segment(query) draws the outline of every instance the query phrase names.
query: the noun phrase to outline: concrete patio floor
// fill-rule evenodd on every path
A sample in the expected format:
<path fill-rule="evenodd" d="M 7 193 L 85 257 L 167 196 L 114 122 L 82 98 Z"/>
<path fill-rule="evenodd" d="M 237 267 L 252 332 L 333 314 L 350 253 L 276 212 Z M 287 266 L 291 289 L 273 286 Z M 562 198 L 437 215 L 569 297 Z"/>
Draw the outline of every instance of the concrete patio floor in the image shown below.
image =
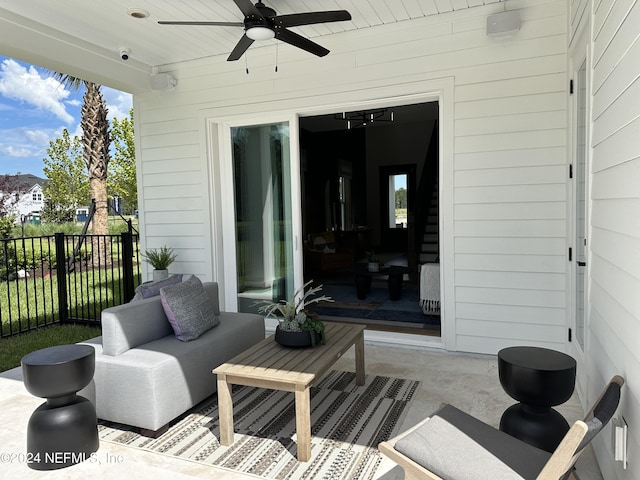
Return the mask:
<path fill-rule="evenodd" d="M 20 368 L 0 373 L 0 472 L 0 479 L 67 479 L 71 480 L 136 478 L 136 480 L 157 480 L 161 479 L 182 480 L 205 477 L 211 480 L 242 480 L 260 478 L 231 471 L 119 445 L 102 442 L 93 463 L 88 461 L 63 469 L 46 472 L 32 470 L 22 461 L 26 448 L 26 426 L 32 412 L 43 400 L 33 396 L 25 390 L 21 380 Z M 366 373 L 421 380 L 421 386 L 403 424 L 402 430 L 418 422 L 444 402 L 450 403 L 497 427 L 502 411 L 515 402 L 503 392 L 498 379 L 496 356 L 463 355 L 429 350 L 416 350 L 367 344 L 365 348 Z M 590 446 L 578 461 L 577 472 L 581 480 L 601 480 L 602 478 Z M 570 422 L 584 416 L 575 394 L 570 401 L 557 408 Z M 354 371 L 354 352 L 352 348 L 335 365 L 336 369 Z M 403 479 L 402 469 L 396 468 L 384 476 L 383 480 Z"/>

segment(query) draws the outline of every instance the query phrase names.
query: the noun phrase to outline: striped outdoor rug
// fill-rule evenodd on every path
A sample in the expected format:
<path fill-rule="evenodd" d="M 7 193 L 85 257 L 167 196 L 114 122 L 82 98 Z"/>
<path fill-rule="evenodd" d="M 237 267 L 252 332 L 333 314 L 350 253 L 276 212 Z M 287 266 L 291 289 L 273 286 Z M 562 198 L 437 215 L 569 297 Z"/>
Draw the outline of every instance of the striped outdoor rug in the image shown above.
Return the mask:
<path fill-rule="evenodd" d="M 355 385 L 355 374 L 350 372 L 331 371 L 311 390 L 312 434 L 312 455 L 309 462 L 301 463 L 296 460 L 294 393 L 240 386 L 233 386 L 235 444 L 225 447 L 219 444 L 218 412 L 216 395 L 188 413 L 156 440 L 139 435 L 129 427 L 111 423 L 101 423 L 98 429 L 101 441 L 115 442 L 134 447 L 274 479 L 376 479 L 395 466 L 377 451 L 377 444 L 397 434 L 403 418 L 419 385 L 417 381 L 380 376 L 367 376 L 364 386 Z"/>

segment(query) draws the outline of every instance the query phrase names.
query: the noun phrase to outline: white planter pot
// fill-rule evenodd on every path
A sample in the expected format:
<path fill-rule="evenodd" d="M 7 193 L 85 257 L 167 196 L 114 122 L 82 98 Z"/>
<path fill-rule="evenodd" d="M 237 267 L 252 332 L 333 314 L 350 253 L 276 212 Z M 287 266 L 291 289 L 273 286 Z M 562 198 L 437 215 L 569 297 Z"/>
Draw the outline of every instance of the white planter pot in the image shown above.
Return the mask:
<path fill-rule="evenodd" d="M 153 270 L 153 282 L 163 280 L 168 278 L 168 271 L 169 270 L 166 269 L 162 270 Z"/>

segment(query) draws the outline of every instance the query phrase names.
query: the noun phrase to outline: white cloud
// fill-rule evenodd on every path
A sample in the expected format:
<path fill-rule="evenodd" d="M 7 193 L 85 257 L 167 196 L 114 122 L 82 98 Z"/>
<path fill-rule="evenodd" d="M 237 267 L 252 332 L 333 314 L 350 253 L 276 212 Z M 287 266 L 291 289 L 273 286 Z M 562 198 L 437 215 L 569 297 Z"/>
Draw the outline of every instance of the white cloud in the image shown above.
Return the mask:
<path fill-rule="evenodd" d="M 42 78 L 34 66 L 27 68 L 12 59 L 5 59 L 0 66 L 0 94 L 8 98 L 21 101 L 32 105 L 40 109 L 50 112 L 66 123 L 72 123 L 75 119 L 67 112 L 64 101 L 71 93 L 61 83 L 52 77 Z"/>
<path fill-rule="evenodd" d="M 24 137 L 28 140 L 34 144 L 39 145 L 49 145 L 50 140 L 52 140 L 52 134 L 57 136 L 61 135 L 61 131 L 52 132 L 48 131 L 38 130 L 24 130 Z"/>
<path fill-rule="evenodd" d="M 33 152 L 26 148 L 17 148 L 11 145 L 7 146 L 0 146 L 0 152 L 5 155 L 14 158 L 25 158 L 33 156 Z"/>
<path fill-rule="evenodd" d="M 21 158 L 38 157 L 41 159 L 46 156 L 46 150 L 49 146 L 50 141 L 61 136 L 61 129 L 57 130 L 49 129 L 33 129 L 23 127 L 12 129 L 0 130 L 0 155 L 15 158 Z"/>
<path fill-rule="evenodd" d="M 132 106 L 132 98 L 131 94 L 103 86 L 101 90 L 106 104 L 107 104 L 108 112 L 107 117 L 110 122 L 115 118 L 121 119 L 129 117 L 129 111 Z"/>

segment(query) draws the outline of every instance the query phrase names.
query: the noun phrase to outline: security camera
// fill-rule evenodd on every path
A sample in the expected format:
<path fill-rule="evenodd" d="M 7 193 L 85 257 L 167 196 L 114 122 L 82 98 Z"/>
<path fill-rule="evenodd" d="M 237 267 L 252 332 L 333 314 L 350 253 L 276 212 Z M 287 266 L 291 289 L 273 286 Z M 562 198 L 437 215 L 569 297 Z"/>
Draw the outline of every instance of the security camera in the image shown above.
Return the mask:
<path fill-rule="evenodd" d="M 125 47 L 121 47 L 119 52 L 120 56 L 120 58 L 124 61 L 128 60 L 129 58 L 130 53 L 130 49 Z"/>

